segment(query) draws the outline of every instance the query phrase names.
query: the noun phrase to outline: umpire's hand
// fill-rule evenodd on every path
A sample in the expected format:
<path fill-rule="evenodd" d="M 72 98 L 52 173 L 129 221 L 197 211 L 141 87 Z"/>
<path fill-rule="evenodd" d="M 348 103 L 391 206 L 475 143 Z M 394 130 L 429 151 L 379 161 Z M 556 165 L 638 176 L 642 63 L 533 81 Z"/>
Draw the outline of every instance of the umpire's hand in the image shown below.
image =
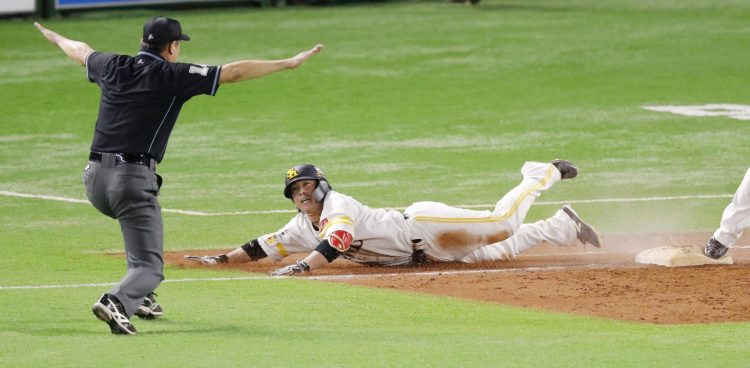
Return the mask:
<path fill-rule="evenodd" d="M 292 69 L 297 67 L 302 64 L 308 59 L 322 50 L 324 46 L 322 44 L 318 44 L 309 50 L 301 52 L 288 60 L 288 68 Z"/>

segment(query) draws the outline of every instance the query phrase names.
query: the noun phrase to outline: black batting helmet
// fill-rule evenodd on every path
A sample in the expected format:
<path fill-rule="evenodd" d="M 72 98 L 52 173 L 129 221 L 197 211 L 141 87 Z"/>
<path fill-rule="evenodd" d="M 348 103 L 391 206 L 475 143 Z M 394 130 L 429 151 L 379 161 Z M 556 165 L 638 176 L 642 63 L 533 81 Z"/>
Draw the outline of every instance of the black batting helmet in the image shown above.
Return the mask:
<path fill-rule="evenodd" d="M 285 197 L 290 199 L 292 198 L 291 185 L 296 182 L 302 180 L 315 180 L 319 183 L 313 194 L 316 201 L 321 202 L 323 201 L 327 193 L 332 189 L 324 173 L 317 167 L 311 164 L 301 164 L 303 165 L 298 165 L 288 170 L 285 179 L 285 186 L 284 193 Z"/>

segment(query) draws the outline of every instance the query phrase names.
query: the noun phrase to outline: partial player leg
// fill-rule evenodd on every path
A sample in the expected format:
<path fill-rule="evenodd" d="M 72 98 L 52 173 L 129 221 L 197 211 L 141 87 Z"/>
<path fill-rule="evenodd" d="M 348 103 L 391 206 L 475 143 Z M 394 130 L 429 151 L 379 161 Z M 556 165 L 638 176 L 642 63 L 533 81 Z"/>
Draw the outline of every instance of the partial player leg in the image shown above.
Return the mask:
<path fill-rule="evenodd" d="M 462 262 L 473 263 L 484 261 L 509 260 L 524 252 L 545 242 L 557 246 L 571 246 L 576 245 L 577 236 L 576 225 L 572 218 L 562 209 L 556 212 L 554 216 L 545 220 L 541 220 L 530 224 L 522 224 L 514 235 L 504 241 L 487 245 L 476 250 L 461 260 Z"/>
<path fill-rule="evenodd" d="M 505 217 L 511 229 L 515 230 L 522 224 L 531 206 L 542 191 L 549 189 L 553 185 L 562 179 L 561 171 L 552 163 L 528 162 L 523 165 L 521 172 L 523 176 L 521 183 L 514 188 L 500 199 L 497 203 L 494 210 L 494 215 Z M 564 161 L 574 168 L 576 167 L 566 161 Z"/>
<path fill-rule="evenodd" d="M 562 178 L 561 170 L 553 163 L 528 162 L 522 167 L 523 181 L 496 203 L 495 211 L 477 211 L 452 207 L 438 202 L 417 202 L 405 210 L 405 214 L 413 221 L 419 238 L 424 240 L 426 246 L 425 252 L 434 258 L 444 261 L 459 261 L 484 245 L 500 242 L 512 236 L 521 225 L 531 205 L 543 190 L 548 189 Z M 566 178 L 574 177 L 577 171 L 573 165 L 565 161 Z"/>
<path fill-rule="evenodd" d="M 713 233 L 713 238 L 708 241 L 705 250 L 707 256 L 718 259 L 725 255 L 728 249 L 734 245 L 746 229 L 750 228 L 750 170 L 749 168 L 734 196 L 732 201 L 725 209 L 723 213 L 719 228 Z"/>
<path fill-rule="evenodd" d="M 599 249 L 603 244 L 600 236 L 596 230 L 590 225 L 584 222 L 572 208 L 569 204 L 563 207 L 562 210 L 573 222 L 575 226 L 577 239 L 583 244 L 590 244 Z"/>

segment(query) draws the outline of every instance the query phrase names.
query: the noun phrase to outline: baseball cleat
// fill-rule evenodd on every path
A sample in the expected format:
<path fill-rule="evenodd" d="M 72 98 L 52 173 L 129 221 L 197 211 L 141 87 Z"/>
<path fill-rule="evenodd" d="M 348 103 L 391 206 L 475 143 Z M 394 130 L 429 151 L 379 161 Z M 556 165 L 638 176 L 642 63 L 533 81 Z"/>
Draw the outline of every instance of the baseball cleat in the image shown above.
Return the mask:
<path fill-rule="evenodd" d="M 112 334 L 120 334 L 135 335 L 137 332 L 134 326 L 130 322 L 124 311 L 124 309 L 120 303 L 113 299 L 113 297 L 108 294 L 103 294 L 97 302 L 93 305 L 92 310 L 95 316 L 102 321 L 107 323 L 110 327 Z"/>
<path fill-rule="evenodd" d="M 578 174 L 578 168 L 572 163 L 566 160 L 557 159 L 550 162 L 553 165 L 560 171 L 562 180 L 575 178 Z"/>
<path fill-rule="evenodd" d="M 163 311 L 161 307 L 158 303 L 155 298 L 156 294 L 152 292 L 147 295 L 144 299 L 143 303 L 137 309 L 134 314 L 140 318 L 145 319 L 154 319 L 163 315 Z"/>
<path fill-rule="evenodd" d="M 588 243 L 592 245 L 597 248 L 601 248 L 602 244 L 601 238 L 597 231 L 591 226 L 582 221 L 575 211 L 568 205 L 566 205 L 561 208 L 573 221 L 575 225 L 577 238 L 580 241 L 584 244 Z"/>
<path fill-rule="evenodd" d="M 708 241 L 704 249 L 704 254 L 708 257 L 714 259 L 718 259 L 723 257 L 728 252 L 729 248 L 720 243 L 719 241 L 712 237 Z"/>

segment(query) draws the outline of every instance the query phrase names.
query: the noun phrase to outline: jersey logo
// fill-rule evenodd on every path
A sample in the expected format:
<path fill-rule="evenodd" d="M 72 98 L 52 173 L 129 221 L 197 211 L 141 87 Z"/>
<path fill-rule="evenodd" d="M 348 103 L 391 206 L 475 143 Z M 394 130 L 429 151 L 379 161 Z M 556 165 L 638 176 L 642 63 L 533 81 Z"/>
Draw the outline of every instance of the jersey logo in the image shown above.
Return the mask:
<path fill-rule="evenodd" d="M 207 66 L 201 66 L 191 65 L 188 72 L 191 74 L 198 74 L 204 76 L 204 77 L 208 75 L 209 67 Z"/>
<path fill-rule="evenodd" d="M 319 232 L 319 236 L 321 239 L 324 238 L 325 234 L 324 230 L 328 224 L 329 220 L 326 218 L 319 220 L 319 229 L 321 229 Z"/>
<path fill-rule="evenodd" d="M 294 168 L 292 168 L 288 170 L 286 175 L 288 180 L 290 180 L 299 175 L 299 172 Z"/>

